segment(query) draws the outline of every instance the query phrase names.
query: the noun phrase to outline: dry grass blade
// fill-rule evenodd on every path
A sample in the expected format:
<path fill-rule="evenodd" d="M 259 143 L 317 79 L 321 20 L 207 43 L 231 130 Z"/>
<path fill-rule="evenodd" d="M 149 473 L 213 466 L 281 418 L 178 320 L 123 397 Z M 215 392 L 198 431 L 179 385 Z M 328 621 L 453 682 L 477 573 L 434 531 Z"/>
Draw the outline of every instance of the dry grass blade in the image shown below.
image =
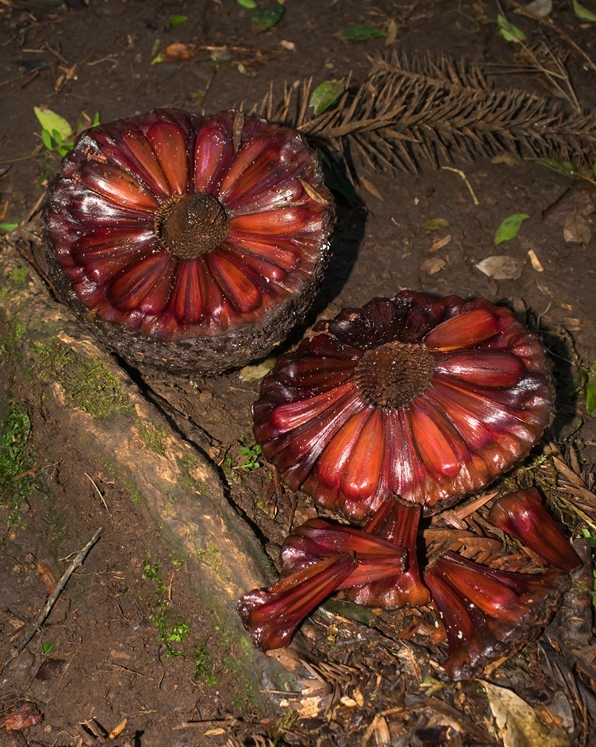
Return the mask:
<path fill-rule="evenodd" d="M 272 90 L 257 110 L 280 123 L 297 128 L 316 142 L 339 151 L 350 166 L 356 156 L 374 167 L 414 171 L 422 161 L 429 161 L 437 167 L 457 154 L 469 159 L 480 156 L 489 157 L 507 150 L 523 157 L 547 158 L 573 162 L 579 166 L 592 164 L 596 150 L 596 114 L 568 113 L 559 102 L 520 89 L 495 90 L 490 81 L 480 70 L 446 58 L 435 60 L 428 58 L 414 60 L 395 54 L 390 58 L 377 60 L 361 85 L 349 87 L 331 109 L 315 117 L 308 103 L 312 84 L 311 80 L 285 88 L 281 101 L 274 107 Z M 557 66 L 557 76 L 562 77 L 561 67 Z"/>

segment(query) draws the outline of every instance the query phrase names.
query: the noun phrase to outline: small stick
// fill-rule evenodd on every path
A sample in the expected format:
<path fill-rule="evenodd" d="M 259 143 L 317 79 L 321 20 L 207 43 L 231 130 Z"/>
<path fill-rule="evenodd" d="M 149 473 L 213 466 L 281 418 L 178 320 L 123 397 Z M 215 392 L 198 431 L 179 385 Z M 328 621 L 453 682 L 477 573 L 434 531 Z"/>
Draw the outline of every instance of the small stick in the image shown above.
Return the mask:
<path fill-rule="evenodd" d="M 474 205 L 479 205 L 479 202 L 476 196 L 470 183 L 465 174 L 462 170 L 455 168 L 446 166 L 442 166 L 442 169 L 445 170 L 451 171 L 459 175 L 463 180 L 471 195 Z"/>
<path fill-rule="evenodd" d="M 76 555 L 63 575 L 28 633 L 18 646 L 13 650 L 5 662 L 2 669 L 3 670 L 21 653 L 41 627 L 49 614 L 58 597 L 66 585 L 70 577 L 73 573 L 83 562 L 87 554 L 99 539 L 103 531 L 103 527 L 100 527 L 95 533 L 91 539 Z"/>

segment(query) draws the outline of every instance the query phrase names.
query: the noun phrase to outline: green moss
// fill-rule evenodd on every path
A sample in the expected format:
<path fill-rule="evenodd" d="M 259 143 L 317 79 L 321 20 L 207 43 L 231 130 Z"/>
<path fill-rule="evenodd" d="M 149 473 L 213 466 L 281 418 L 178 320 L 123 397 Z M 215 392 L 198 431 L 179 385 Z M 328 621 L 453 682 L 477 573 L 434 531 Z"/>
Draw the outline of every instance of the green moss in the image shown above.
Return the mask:
<path fill-rule="evenodd" d="M 14 286 L 18 288 L 23 287 L 26 283 L 28 276 L 28 271 L 26 266 L 16 268 L 10 272 L 8 276 L 10 281 Z"/>
<path fill-rule="evenodd" d="M 7 399 L 4 416 L 0 424 L 0 505 L 5 507 L 8 511 L 6 522 L 9 527 L 25 524 L 20 514 L 20 507 L 25 502 L 35 486 L 35 469 L 36 455 L 30 443 L 32 426 L 26 407 Z"/>
<path fill-rule="evenodd" d="M 118 413 L 134 413 L 134 408 L 121 386 L 119 379 L 111 373 L 103 362 L 83 358 L 58 340 L 54 340 L 47 344 L 35 342 L 32 344 L 33 356 L 33 365 L 38 375 L 43 378 L 57 380 L 62 386 L 69 401 L 87 412 L 94 418 L 106 418 Z"/>
<path fill-rule="evenodd" d="M 119 469 L 110 462 L 105 459 L 102 459 L 102 466 L 109 472 L 111 476 L 115 478 L 121 482 L 124 488 L 129 492 L 134 503 L 139 503 L 142 497 L 141 494 L 132 478 L 126 474 L 122 474 L 123 470 Z"/>
<path fill-rule="evenodd" d="M 168 442 L 168 429 L 162 425 L 156 425 L 152 423 L 142 421 L 139 425 L 139 436 L 150 449 L 161 456 L 165 455 Z"/>
<path fill-rule="evenodd" d="M 13 355 L 15 343 L 24 335 L 26 327 L 24 323 L 18 319 L 14 319 L 6 323 L 6 327 L 4 339 L 2 340 L 1 347 L 2 352 L 8 355 L 9 357 Z"/>
<path fill-rule="evenodd" d="M 183 652 L 177 645 L 190 635 L 190 625 L 176 617 L 174 612 L 170 605 L 168 594 L 168 587 L 161 576 L 159 563 L 151 563 L 148 559 L 144 562 L 142 577 L 152 583 L 154 590 L 149 603 L 151 608 L 149 619 L 157 629 L 159 642 L 164 645 L 168 656 L 182 656 Z"/>
<path fill-rule="evenodd" d="M 219 575 L 221 568 L 220 552 L 218 548 L 210 546 L 206 550 L 197 550 L 197 557 L 208 566 L 217 574 Z"/>
<path fill-rule="evenodd" d="M 205 645 L 201 644 L 197 649 L 195 653 L 195 669 L 193 679 L 196 682 L 202 681 L 205 685 L 212 687 L 217 686 L 219 680 L 214 668 L 214 662 Z"/>
<path fill-rule="evenodd" d="M 215 625 L 215 631 L 219 636 L 221 645 L 228 653 L 223 659 L 223 667 L 225 672 L 233 676 L 237 686 L 237 692 L 234 702 L 235 710 L 242 715 L 247 715 L 259 709 L 259 695 L 253 681 L 255 651 L 252 645 L 243 637 L 223 626 Z"/>

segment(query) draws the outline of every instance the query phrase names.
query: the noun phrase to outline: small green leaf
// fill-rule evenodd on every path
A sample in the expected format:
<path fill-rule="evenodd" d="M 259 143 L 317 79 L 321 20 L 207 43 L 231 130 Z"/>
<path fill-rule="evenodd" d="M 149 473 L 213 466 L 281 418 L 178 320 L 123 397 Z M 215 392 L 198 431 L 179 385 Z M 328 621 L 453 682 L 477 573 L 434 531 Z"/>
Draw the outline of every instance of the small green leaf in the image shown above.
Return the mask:
<path fill-rule="evenodd" d="M 43 130 L 47 130 L 49 133 L 58 132 L 64 141 L 72 135 L 72 129 L 68 121 L 48 108 L 46 107 L 34 107 L 35 114 Z"/>
<path fill-rule="evenodd" d="M 507 42 L 515 42 L 524 41 L 526 37 L 523 31 L 510 22 L 503 16 L 499 14 L 497 17 L 497 21 L 501 35 Z"/>
<path fill-rule="evenodd" d="M 18 227 L 19 223 L 2 222 L 4 223 L 0 223 L 0 230 L 1 230 L 8 233 L 14 230 Z"/>
<path fill-rule="evenodd" d="M 285 12 L 285 7 L 281 6 L 272 8 L 264 9 L 258 11 L 252 15 L 251 19 L 254 30 L 258 33 L 263 32 L 277 25 L 281 20 Z"/>
<path fill-rule="evenodd" d="M 309 106 L 313 106 L 315 117 L 327 110 L 333 104 L 337 101 L 344 91 L 344 87 L 341 82 L 334 80 L 329 80 L 318 85 L 312 92 L 309 101 Z"/>
<path fill-rule="evenodd" d="M 41 652 L 43 656 L 46 656 L 52 649 L 54 645 L 54 644 L 50 642 L 46 642 L 41 644 Z"/>
<path fill-rule="evenodd" d="M 47 150 L 53 151 L 55 146 L 50 133 L 46 129 L 42 129 L 41 134 L 41 138 L 43 143 Z"/>
<path fill-rule="evenodd" d="M 185 23 L 188 19 L 188 15 L 175 15 L 169 18 L 169 25 L 172 29 L 177 27 Z"/>
<path fill-rule="evenodd" d="M 573 9 L 577 17 L 583 20 L 594 22 L 596 22 L 596 14 L 582 6 L 577 0 L 573 0 Z"/>
<path fill-rule="evenodd" d="M 512 239 L 516 237 L 520 229 L 522 223 L 531 216 L 524 213 L 520 213 L 511 215 L 504 219 L 497 230 L 494 239 L 494 244 L 495 246 L 501 243 Z"/>
<path fill-rule="evenodd" d="M 347 41 L 363 41 L 386 36 L 386 31 L 372 27 L 364 26 L 354 26 L 343 29 L 335 34 L 335 37 Z"/>
<path fill-rule="evenodd" d="M 596 418 L 596 363 L 593 363 L 588 371 L 588 374 L 586 386 L 586 410 L 589 415 Z"/>
<path fill-rule="evenodd" d="M 248 9 L 253 9 L 257 7 L 257 3 L 253 0 L 236 0 L 237 3 L 241 6 Z"/>

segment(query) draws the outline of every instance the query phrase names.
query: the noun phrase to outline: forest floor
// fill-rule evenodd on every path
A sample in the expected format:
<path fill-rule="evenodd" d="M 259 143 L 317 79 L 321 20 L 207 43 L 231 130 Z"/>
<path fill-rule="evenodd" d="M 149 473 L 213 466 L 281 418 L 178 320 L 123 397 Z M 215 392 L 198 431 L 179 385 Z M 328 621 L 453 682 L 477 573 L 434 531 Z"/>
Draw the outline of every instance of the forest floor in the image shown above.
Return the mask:
<path fill-rule="evenodd" d="M 250 688 L 238 686 L 237 662 L 226 638 L 196 601 L 183 562 L 156 532 L 146 511 L 91 450 L 46 409 L 44 389 L 9 364 L 3 340 L 0 350 L 0 568 L 0 665 L 35 619 L 72 557 L 102 525 L 103 533 L 58 599 L 40 631 L 0 675 L 0 744 L 68 747 L 106 744 L 141 747 L 224 745 L 522 745 L 500 731 L 493 714 L 503 691 L 515 691 L 546 735 L 541 744 L 596 744 L 596 699 L 590 617 L 584 648 L 557 646 L 561 623 L 484 678 L 498 687 L 490 696 L 479 680 L 451 683 L 441 673 L 447 647 L 435 645 L 429 611 L 355 614 L 329 605 L 303 625 L 318 688 L 283 715 L 263 713 Z M 272 90 L 272 101 L 281 101 L 285 84 L 349 80 L 352 86 L 364 85 L 372 66 L 382 60 L 432 81 L 457 64 L 515 98 L 521 111 L 534 95 L 546 101 L 544 110 L 571 123 L 596 110 L 596 3 L 530 3 L 543 17 L 509 0 L 340 0 L 257 0 L 258 9 L 284 13 L 269 29 L 256 26 L 247 3 L 233 0 L 0 0 L 0 87 L 3 97 L 0 137 L 0 220 L 8 247 L 11 229 L 31 213 L 60 164 L 57 143 L 44 144 L 34 107 L 46 107 L 77 128 L 140 114 L 156 107 L 175 107 L 199 113 L 258 106 Z M 352 151 L 357 186 L 352 200 L 338 195 L 338 219 L 331 265 L 309 318 L 283 347 L 292 346 L 315 320 L 409 288 L 439 295 L 453 294 L 507 304 L 542 337 L 553 362 L 558 398 L 557 418 L 530 460 L 535 482 L 550 484 L 549 504 L 575 538 L 596 538 L 594 482 L 596 420 L 585 410 L 590 368 L 596 360 L 596 150 L 582 146 L 582 133 L 538 136 L 529 148 L 520 129 L 511 137 L 520 147 L 505 149 L 507 120 L 495 142 L 460 143 L 442 153 L 430 104 L 423 139 L 437 163 L 418 155 L 416 170 L 370 163 Z M 164 412 L 175 431 L 214 462 L 230 499 L 255 526 L 273 563 L 288 529 L 317 514 L 307 497 L 283 492 L 274 507 L 267 499 L 273 474 L 255 449 L 250 412 L 261 382 L 238 371 L 190 380 L 128 370 L 151 402 Z M 496 246 L 494 237 L 505 217 L 526 214 L 518 232 Z M 477 77 L 478 94 L 477 107 L 486 105 Z"/>

